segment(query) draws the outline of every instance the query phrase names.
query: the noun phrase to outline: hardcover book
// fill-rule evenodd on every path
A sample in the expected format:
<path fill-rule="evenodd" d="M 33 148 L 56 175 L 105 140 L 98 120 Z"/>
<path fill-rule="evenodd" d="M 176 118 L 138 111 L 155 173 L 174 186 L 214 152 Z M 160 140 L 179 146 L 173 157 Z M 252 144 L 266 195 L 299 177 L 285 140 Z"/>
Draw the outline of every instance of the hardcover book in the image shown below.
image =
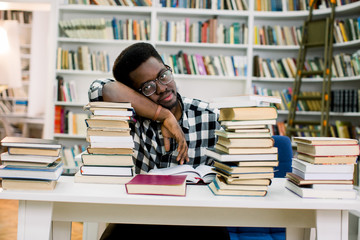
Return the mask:
<path fill-rule="evenodd" d="M 311 173 L 353 173 L 354 171 L 354 164 L 336 164 L 317 165 L 309 163 L 305 161 L 302 161 L 296 158 L 293 158 L 292 163 L 292 167 L 304 172 Z"/>
<path fill-rule="evenodd" d="M 214 181 L 208 185 L 209 188 L 214 195 L 229 196 L 255 196 L 262 197 L 266 195 L 268 191 L 264 190 L 242 190 L 226 189 L 222 189 L 218 186 L 216 182 Z"/>
<path fill-rule="evenodd" d="M 1 140 L 1 145 L 4 147 L 8 147 L 29 148 L 37 148 L 44 149 L 42 148 L 49 149 L 59 149 L 61 148 L 61 144 L 59 144 L 56 140 L 46 139 L 33 138 L 17 137 L 10 137 L 8 136 Z"/>
<path fill-rule="evenodd" d="M 46 156 L 51 156 L 58 157 L 60 153 L 61 148 L 55 149 L 36 148 L 32 148 L 24 147 L 26 148 L 20 147 L 8 147 L 8 153 L 11 155 L 27 155 Z"/>
<path fill-rule="evenodd" d="M 357 160 L 357 156 L 313 156 L 299 153 L 297 156 L 297 158 L 301 160 L 306 161 L 313 164 L 355 164 Z"/>
<path fill-rule="evenodd" d="M 300 153 L 304 153 L 313 156 L 355 156 L 359 155 L 359 145 L 357 144 L 345 145 L 313 145 L 301 143 L 297 143 L 297 151 Z"/>
<path fill-rule="evenodd" d="M 93 154 L 133 154 L 133 149 L 131 148 L 98 148 L 88 147 L 87 150 L 88 153 Z"/>
<path fill-rule="evenodd" d="M 56 166 L 51 168 L 45 169 L 36 169 L 21 167 L 22 166 L 14 167 L 10 167 L 2 165 L 0 167 L 0 177 L 3 178 L 25 179 L 32 179 L 53 180 L 57 180 L 60 176 L 63 170 L 63 163 L 59 162 Z"/>
<path fill-rule="evenodd" d="M 242 166 L 238 166 L 238 164 L 234 163 L 229 163 L 231 162 L 226 163 L 222 163 L 217 161 L 214 161 L 214 166 L 215 168 L 226 172 L 231 174 L 244 173 L 266 173 L 275 171 L 273 167 L 259 166 L 245 166 L 247 167 Z"/>
<path fill-rule="evenodd" d="M 120 120 L 116 119 L 114 119 L 115 117 L 110 118 L 106 118 L 98 119 L 91 117 L 93 118 L 87 119 L 85 121 L 86 125 L 91 128 L 109 128 L 107 129 L 114 128 L 129 128 L 129 125 L 128 120 L 130 120 L 129 117 L 121 117 L 121 119 Z"/>
<path fill-rule="evenodd" d="M 74 182 L 81 183 L 89 183 L 108 184 L 124 184 L 130 181 L 133 177 L 134 176 L 129 177 L 119 176 L 109 176 L 89 175 L 82 175 L 80 171 L 80 170 L 75 174 L 74 178 Z"/>
<path fill-rule="evenodd" d="M 353 172 L 349 173 L 314 173 L 304 172 L 298 169 L 294 168 L 292 168 L 292 173 L 293 173 L 306 180 L 352 180 L 353 178 Z"/>
<path fill-rule="evenodd" d="M 265 138 L 228 138 L 220 136 L 218 136 L 218 138 L 217 143 L 221 145 L 229 148 L 233 147 L 246 148 L 269 148 L 274 146 L 274 141 L 273 139 L 269 137 Z"/>
<path fill-rule="evenodd" d="M 2 188 L 5 190 L 52 190 L 55 188 L 57 181 L 55 180 L 39 180 L 31 179 L 33 180 L 27 179 L 18 179 L 4 178 L 6 179 L 2 179 Z"/>
<path fill-rule="evenodd" d="M 267 191 L 268 189 L 268 185 L 259 185 L 235 184 L 231 184 L 227 183 L 223 176 L 217 175 L 214 180 L 219 189 L 230 190 L 246 190 Z"/>
<path fill-rule="evenodd" d="M 46 164 L 52 163 L 59 159 L 61 157 L 59 156 L 45 156 L 27 155 L 18 155 L 10 154 L 7 152 L 3 152 L 5 153 L 1 153 L 1 161 L 18 162 L 25 162 L 44 163 L 48 163 Z"/>
<path fill-rule="evenodd" d="M 320 180 L 314 179 L 308 179 L 306 180 L 297 175 L 293 173 L 288 172 L 287 174 L 286 172 L 286 178 L 287 178 L 293 182 L 298 185 L 303 185 L 322 184 L 353 184 L 353 180 L 339 180 L 321 179 Z"/>
<path fill-rule="evenodd" d="M 292 182 L 288 180 L 285 184 L 285 187 L 299 196 L 303 198 L 322 198 L 349 199 L 355 199 L 357 195 L 357 191 L 355 190 L 344 190 L 340 189 L 334 190 L 318 189 L 314 189 L 307 187 L 301 187 Z"/>
<path fill-rule="evenodd" d="M 221 125 L 227 127 L 245 126 L 249 128 L 249 126 L 251 126 L 256 125 L 254 126 L 263 125 L 261 126 L 268 125 L 275 125 L 276 123 L 276 119 L 267 119 L 265 120 L 237 120 L 221 121 Z"/>
<path fill-rule="evenodd" d="M 221 169 L 217 169 L 216 167 L 215 171 L 221 175 L 225 177 L 225 176 L 230 177 L 234 179 L 270 179 L 274 178 L 274 173 L 272 172 L 257 172 L 239 173 L 232 173 Z"/>
<path fill-rule="evenodd" d="M 276 108 L 272 107 L 237 107 L 235 108 L 221 108 L 220 110 L 219 121 L 241 120 L 267 120 L 276 119 L 277 117 L 277 112 Z"/>
<path fill-rule="evenodd" d="M 89 175 L 108 176 L 119 176 L 130 177 L 134 175 L 133 166 L 124 166 L 120 167 L 110 166 L 86 166 L 84 165 L 80 167 L 80 171 L 82 175 Z"/>
<path fill-rule="evenodd" d="M 351 145 L 358 144 L 358 140 L 356 139 L 343 138 L 329 137 L 294 137 L 294 142 L 298 143 L 302 143 L 316 145 Z"/>
<path fill-rule="evenodd" d="M 226 154 L 228 153 L 222 151 L 215 148 L 208 148 L 206 151 L 206 155 L 222 162 L 247 161 L 245 162 L 252 161 L 273 161 L 278 160 L 278 156 L 277 153 L 263 154 L 254 154 L 250 153 L 246 154 Z"/>
<path fill-rule="evenodd" d="M 133 159 L 131 154 L 89 154 L 85 153 L 81 155 L 82 164 L 86 165 L 97 166 L 131 166 L 135 163 L 133 163 Z"/>
<path fill-rule="evenodd" d="M 263 148 L 247 148 L 231 147 L 227 147 L 219 144 L 215 144 L 215 149 L 219 150 L 227 154 L 268 154 L 277 154 L 277 150 L 279 150 L 275 147 Z"/>
<path fill-rule="evenodd" d="M 84 106 L 84 110 L 87 110 L 91 108 L 121 108 L 132 109 L 131 103 L 129 102 L 112 102 L 99 101 L 95 102 L 90 102 L 86 105 Z"/>
<path fill-rule="evenodd" d="M 158 195 L 179 196 L 186 196 L 186 175 L 164 175 L 142 174 L 138 174 L 129 182 L 125 184 L 126 190 L 128 194 Z"/>
<path fill-rule="evenodd" d="M 221 130 L 215 130 L 215 134 L 218 136 L 225 138 L 232 139 L 248 139 L 251 141 L 256 141 L 249 138 L 253 138 L 263 142 L 266 142 L 273 141 L 271 138 L 271 133 L 269 132 L 233 132 Z M 239 142 L 241 142 L 241 140 L 237 140 Z M 259 139 L 261 138 L 263 138 L 265 139 Z M 266 139 L 264 138 L 268 138 L 269 139 Z M 235 140 L 231 140 L 234 141 L 236 141 Z"/>

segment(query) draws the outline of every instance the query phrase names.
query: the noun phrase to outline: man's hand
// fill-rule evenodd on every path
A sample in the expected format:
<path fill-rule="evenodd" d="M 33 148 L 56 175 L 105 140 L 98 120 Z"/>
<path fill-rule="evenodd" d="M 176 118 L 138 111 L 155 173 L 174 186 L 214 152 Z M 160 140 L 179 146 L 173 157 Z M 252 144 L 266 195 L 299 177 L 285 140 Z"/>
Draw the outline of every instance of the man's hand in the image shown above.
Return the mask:
<path fill-rule="evenodd" d="M 175 117 L 171 114 L 172 116 L 165 119 L 162 124 L 161 129 L 164 140 L 164 146 L 166 151 L 170 151 L 170 145 L 169 138 L 174 138 L 176 141 L 178 145 L 177 152 L 178 150 L 178 155 L 176 160 L 181 164 L 185 162 L 189 162 L 188 152 L 188 148 L 185 136 Z"/>

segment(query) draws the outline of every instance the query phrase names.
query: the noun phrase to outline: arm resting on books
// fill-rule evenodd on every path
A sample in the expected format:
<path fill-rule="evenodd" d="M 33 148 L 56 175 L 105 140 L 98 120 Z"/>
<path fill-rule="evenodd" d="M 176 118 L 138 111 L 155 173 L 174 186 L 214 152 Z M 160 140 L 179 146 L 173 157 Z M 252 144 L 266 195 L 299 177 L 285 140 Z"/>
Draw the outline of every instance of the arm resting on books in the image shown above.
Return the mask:
<path fill-rule="evenodd" d="M 127 86 L 117 81 L 113 82 L 109 82 L 104 85 L 102 94 L 104 101 L 115 102 L 130 102 L 135 111 L 137 115 L 147 118 L 152 119 L 156 113 L 159 105 L 155 103 L 146 97 Z M 171 111 L 165 108 L 161 108 L 156 120 L 162 122 L 161 130 L 164 138 L 164 142 L 165 150 L 169 152 L 170 146 L 169 138 L 174 138 L 178 144 L 178 155 L 177 160 L 182 164 L 189 161 L 188 154 L 188 147 L 186 141 L 185 136 L 175 117 L 171 112 Z"/>

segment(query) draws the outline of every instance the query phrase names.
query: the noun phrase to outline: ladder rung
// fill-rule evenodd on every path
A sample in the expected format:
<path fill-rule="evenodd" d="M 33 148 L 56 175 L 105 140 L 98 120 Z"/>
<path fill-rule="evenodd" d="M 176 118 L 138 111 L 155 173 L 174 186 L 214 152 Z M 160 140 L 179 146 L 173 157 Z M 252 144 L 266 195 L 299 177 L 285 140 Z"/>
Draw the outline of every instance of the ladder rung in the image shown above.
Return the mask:
<path fill-rule="evenodd" d="M 320 125 L 320 121 L 313 121 L 299 120 L 295 120 L 294 119 L 293 124 L 306 125 Z"/>
<path fill-rule="evenodd" d="M 323 71 L 321 70 L 317 70 L 319 71 L 302 71 L 301 74 L 302 76 L 315 75 L 322 75 L 323 73 Z"/>
<path fill-rule="evenodd" d="M 320 96 L 304 96 L 300 95 L 299 97 L 298 95 L 298 100 L 320 100 L 323 98 Z"/>
<path fill-rule="evenodd" d="M 318 47 L 324 46 L 324 43 L 319 43 L 321 42 L 317 43 L 310 43 L 304 44 L 307 48 Z"/>
<path fill-rule="evenodd" d="M 320 133 L 320 130 L 316 129 L 299 128 L 287 128 L 288 131 L 293 132 L 307 132 Z"/>

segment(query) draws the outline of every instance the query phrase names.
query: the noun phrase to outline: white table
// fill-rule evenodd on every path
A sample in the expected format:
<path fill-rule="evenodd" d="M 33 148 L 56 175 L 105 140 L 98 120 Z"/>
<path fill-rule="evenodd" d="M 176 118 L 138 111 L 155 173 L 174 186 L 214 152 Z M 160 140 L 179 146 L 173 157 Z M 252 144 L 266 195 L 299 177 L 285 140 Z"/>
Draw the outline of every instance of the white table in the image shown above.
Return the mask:
<path fill-rule="evenodd" d="M 304 239 L 304 229 L 317 228 L 317 240 L 331 240 L 348 239 L 348 210 L 360 210 L 360 204 L 359 200 L 302 199 L 284 188 L 284 179 L 274 179 L 266 197 L 228 197 L 214 196 L 205 185 L 189 185 L 187 189 L 187 197 L 127 195 L 124 185 L 116 185 L 96 184 L 74 183 L 72 177 L 61 177 L 54 191 L 21 191 L 9 190 L 0 192 L 0 199 L 19 199 L 18 234 L 18 240 L 43 240 L 47 239 L 60 240 L 70 239 L 71 231 L 71 221 L 86 222 L 107 222 L 161 224 L 221 226 L 255 226 L 288 227 L 287 239 Z"/>

